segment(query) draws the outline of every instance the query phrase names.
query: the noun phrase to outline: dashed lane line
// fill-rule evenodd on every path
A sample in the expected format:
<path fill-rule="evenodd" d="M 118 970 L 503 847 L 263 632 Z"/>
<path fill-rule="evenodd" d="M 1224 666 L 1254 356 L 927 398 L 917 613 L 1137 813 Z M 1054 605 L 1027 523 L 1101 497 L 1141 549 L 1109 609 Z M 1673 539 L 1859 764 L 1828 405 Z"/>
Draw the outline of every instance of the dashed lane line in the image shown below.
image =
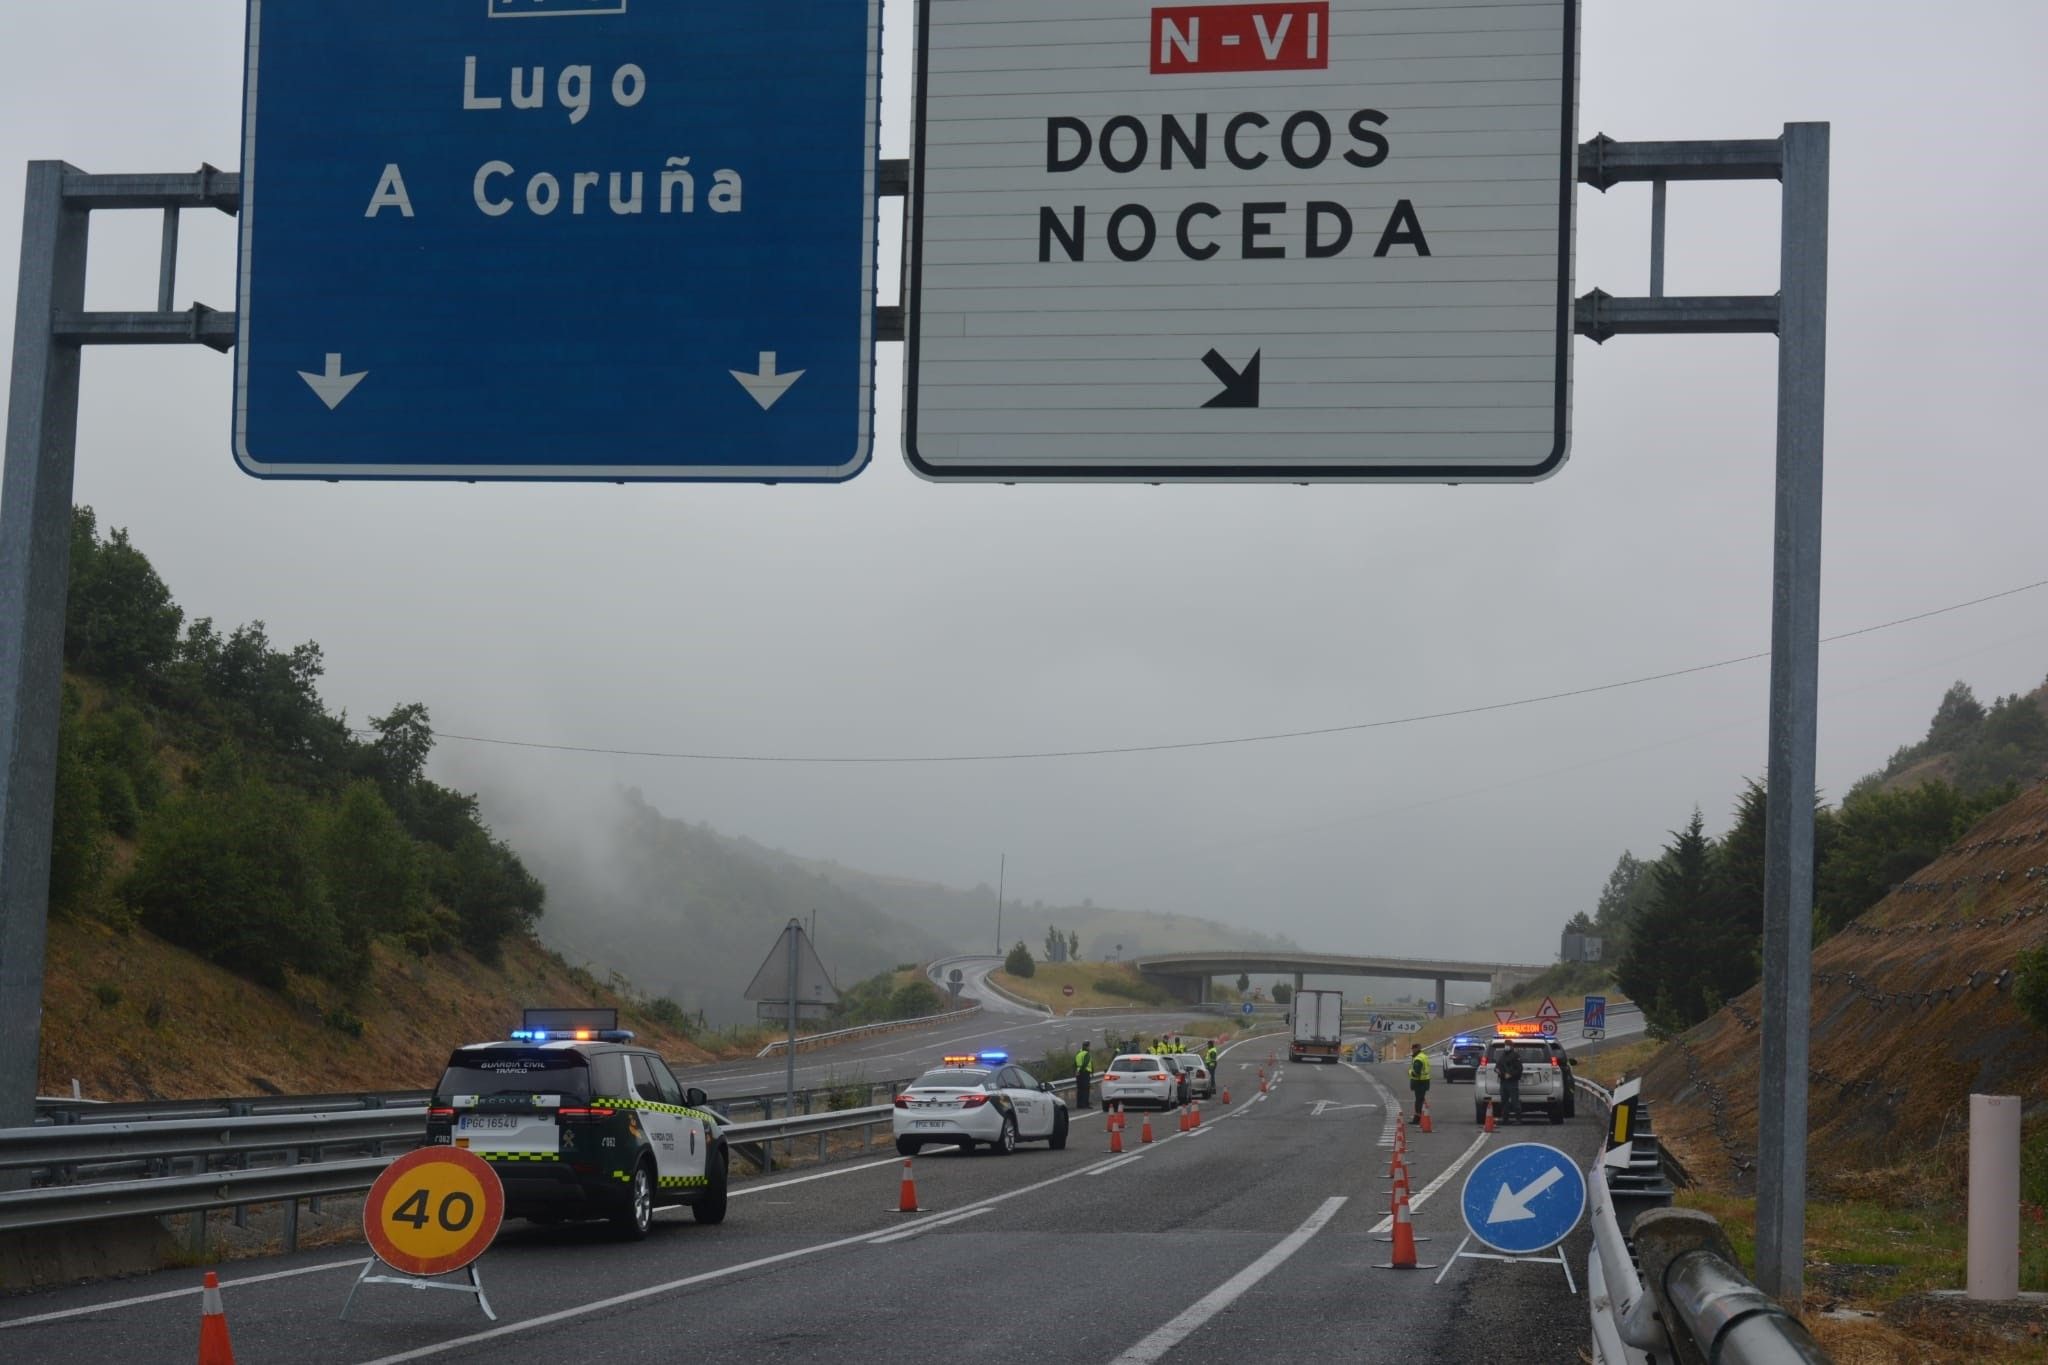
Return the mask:
<path fill-rule="evenodd" d="M 870 1245 L 880 1245 L 908 1239 L 941 1228 L 963 1223 L 994 1211 L 990 1207 L 981 1207 L 962 1212 L 928 1218 L 902 1229 L 868 1239 Z"/>

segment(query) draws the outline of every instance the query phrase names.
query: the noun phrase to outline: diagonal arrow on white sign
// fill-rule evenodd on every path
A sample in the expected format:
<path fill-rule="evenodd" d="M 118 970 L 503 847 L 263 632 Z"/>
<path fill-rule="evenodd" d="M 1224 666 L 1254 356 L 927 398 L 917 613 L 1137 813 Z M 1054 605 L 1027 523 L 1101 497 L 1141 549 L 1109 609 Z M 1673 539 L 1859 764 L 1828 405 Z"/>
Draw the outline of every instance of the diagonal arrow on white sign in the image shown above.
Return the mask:
<path fill-rule="evenodd" d="M 1512 1192 L 1506 1182 L 1501 1185 L 1487 1219 L 1490 1224 L 1495 1224 L 1532 1219 L 1534 1215 L 1528 1206 L 1531 1202 L 1563 1178 L 1563 1173 L 1554 1167 L 1543 1172 L 1521 1191 Z"/>

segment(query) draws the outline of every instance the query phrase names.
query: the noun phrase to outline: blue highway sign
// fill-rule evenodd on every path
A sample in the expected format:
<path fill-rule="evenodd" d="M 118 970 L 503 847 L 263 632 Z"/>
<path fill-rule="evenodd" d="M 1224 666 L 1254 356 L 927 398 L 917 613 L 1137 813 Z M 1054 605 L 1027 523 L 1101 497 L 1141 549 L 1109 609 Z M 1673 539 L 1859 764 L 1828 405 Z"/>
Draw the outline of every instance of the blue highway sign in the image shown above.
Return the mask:
<path fill-rule="evenodd" d="M 1241 1014 L 1248 1016 L 1254 1014 L 1255 1010 L 1254 1003 L 1247 1001 L 1241 1005 Z"/>
<path fill-rule="evenodd" d="M 1466 1227 L 1476 1239 L 1503 1253 L 1518 1255 L 1538 1253 L 1562 1241 L 1578 1224 L 1586 1207 L 1587 1189 L 1584 1177 L 1567 1154 L 1546 1144 L 1524 1143 L 1507 1146 L 1486 1154 L 1473 1169 L 1463 1187 L 1461 1206 Z"/>
<path fill-rule="evenodd" d="M 1584 996 L 1583 1007 L 1582 1029 L 1590 1031 L 1595 1030 L 1605 1031 L 1606 998 L 1602 996 Z"/>
<path fill-rule="evenodd" d="M 357 0 L 344 4 L 249 0 L 234 443 L 241 467 L 261 477 L 646 480 L 657 479 L 840 480 L 860 472 L 871 452 L 880 0 L 788 0 L 772 5 L 683 0 Z"/>

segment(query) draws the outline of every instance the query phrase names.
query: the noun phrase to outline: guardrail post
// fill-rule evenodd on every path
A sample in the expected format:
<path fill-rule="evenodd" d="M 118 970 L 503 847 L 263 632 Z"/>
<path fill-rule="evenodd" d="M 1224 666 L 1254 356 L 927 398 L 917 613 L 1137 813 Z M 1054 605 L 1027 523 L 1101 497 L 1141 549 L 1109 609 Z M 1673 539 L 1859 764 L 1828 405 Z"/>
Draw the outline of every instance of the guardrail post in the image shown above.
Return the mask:
<path fill-rule="evenodd" d="M 295 1197 L 285 1202 L 284 1213 L 283 1249 L 288 1253 L 298 1250 L 299 1224 L 299 1200 Z M 287 1149 L 287 1160 L 289 1165 L 295 1166 L 300 1163 L 300 1149 Z M 381 1143 L 375 1145 L 381 1150 Z"/>

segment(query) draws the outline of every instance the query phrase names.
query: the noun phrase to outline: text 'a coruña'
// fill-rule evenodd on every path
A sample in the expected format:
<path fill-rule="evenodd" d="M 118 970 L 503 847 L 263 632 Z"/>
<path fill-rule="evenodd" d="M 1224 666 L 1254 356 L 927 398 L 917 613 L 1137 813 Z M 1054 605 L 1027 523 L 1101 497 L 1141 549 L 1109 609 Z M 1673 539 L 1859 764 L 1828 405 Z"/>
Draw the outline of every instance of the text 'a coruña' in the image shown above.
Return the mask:
<path fill-rule="evenodd" d="M 1093 216 L 1079 204 L 1063 212 L 1049 205 L 1039 208 L 1038 261 L 1084 261 L 1094 233 L 1115 259 L 1136 262 L 1173 251 L 1192 261 L 1205 261 L 1228 252 L 1237 260 L 1283 259 L 1291 255 L 1287 241 L 1299 236 L 1303 258 L 1329 258 L 1371 239 L 1374 256 L 1384 257 L 1400 246 L 1427 257 L 1431 250 L 1413 202 L 1403 197 L 1384 213 L 1383 221 L 1361 225 L 1347 206 L 1333 200 L 1244 202 L 1228 209 L 1209 200 L 1197 200 L 1171 211 L 1132 202 Z M 1340 150 L 1330 120 L 1317 111 L 1302 111 L 1278 120 L 1254 111 L 1212 120 L 1210 114 L 1160 116 L 1156 128 L 1136 116 L 1119 115 L 1094 126 L 1082 119 L 1059 115 L 1046 121 L 1046 173 L 1068 174 L 1095 162 L 1113 174 L 1133 174 L 1156 165 L 1161 171 L 1255 172 L 1277 158 L 1299 171 L 1313 171 L 1334 163 L 1366 171 L 1385 163 L 1393 148 L 1382 129 L 1388 115 L 1372 108 L 1352 113 L 1344 129 L 1350 145 Z"/>

